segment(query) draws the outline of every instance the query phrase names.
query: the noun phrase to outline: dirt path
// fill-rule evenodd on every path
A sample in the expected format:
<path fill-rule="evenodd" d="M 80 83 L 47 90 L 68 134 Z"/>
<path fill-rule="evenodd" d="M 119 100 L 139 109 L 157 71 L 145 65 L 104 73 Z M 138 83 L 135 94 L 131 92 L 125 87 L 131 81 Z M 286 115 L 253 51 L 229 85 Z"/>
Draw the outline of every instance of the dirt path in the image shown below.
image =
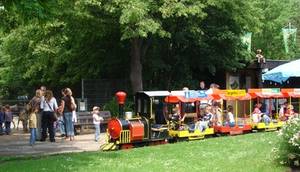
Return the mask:
<path fill-rule="evenodd" d="M 29 133 L 24 134 L 23 131 L 19 131 L 14 129 L 12 135 L 4 135 L 0 136 L 0 156 L 7 155 L 17 156 L 28 155 L 50 154 L 54 154 L 72 152 L 95 151 L 99 150 L 100 145 L 105 142 L 105 137 L 104 133 L 101 134 L 101 138 L 100 142 L 94 142 L 94 134 L 90 134 L 82 135 L 75 136 L 75 141 L 68 141 L 60 137 L 56 137 L 56 142 L 52 143 L 48 141 L 44 142 L 38 142 L 33 146 L 29 145 Z"/>

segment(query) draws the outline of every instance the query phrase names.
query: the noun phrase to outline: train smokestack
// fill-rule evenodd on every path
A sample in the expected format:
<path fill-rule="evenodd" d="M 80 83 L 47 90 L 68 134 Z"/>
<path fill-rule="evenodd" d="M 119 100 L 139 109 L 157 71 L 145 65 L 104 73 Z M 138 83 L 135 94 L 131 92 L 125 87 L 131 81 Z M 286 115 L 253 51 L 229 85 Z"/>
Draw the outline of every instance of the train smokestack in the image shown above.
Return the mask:
<path fill-rule="evenodd" d="M 118 91 L 115 95 L 116 95 L 117 102 L 119 105 L 119 117 L 123 117 L 124 115 L 124 106 L 126 98 L 127 93 L 126 95 L 126 93 L 122 91 Z"/>

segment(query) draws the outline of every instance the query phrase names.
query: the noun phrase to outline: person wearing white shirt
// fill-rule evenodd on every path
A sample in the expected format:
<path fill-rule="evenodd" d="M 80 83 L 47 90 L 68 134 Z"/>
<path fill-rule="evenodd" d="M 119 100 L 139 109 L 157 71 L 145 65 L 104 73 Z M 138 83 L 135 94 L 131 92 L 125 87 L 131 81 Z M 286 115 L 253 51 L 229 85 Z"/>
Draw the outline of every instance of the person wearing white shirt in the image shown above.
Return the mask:
<path fill-rule="evenodd" d="M 102 120 L 103 122 L 103 118 L 100 116 L 99 115 L 100 111 L 99 113 L 100 108 L 96 106 L 94 106 L 93 109 L 92 113 L 93 117 L 93 123 L 95 127 L 95 141 L 98 142 L 100 138 L 100 124 Z"/>
<path fill-rule="evenodd" d="M 45 141 L 47 136 L 47 129 L 49 134 L 50 140 L 51 142 L 55 142 L 55 134 L 54 127 L 53 123 L 58 119 L 55 119 L 54 113 L 55 113 L 58 107 L 56 99 L 53 96 L 53 94 L 51 90 L 47 90 L 45 93 L 45 98 L 41 103 L 40 105 L 43 110 L 42 119 L 42 132 L 41 141 Z"/>

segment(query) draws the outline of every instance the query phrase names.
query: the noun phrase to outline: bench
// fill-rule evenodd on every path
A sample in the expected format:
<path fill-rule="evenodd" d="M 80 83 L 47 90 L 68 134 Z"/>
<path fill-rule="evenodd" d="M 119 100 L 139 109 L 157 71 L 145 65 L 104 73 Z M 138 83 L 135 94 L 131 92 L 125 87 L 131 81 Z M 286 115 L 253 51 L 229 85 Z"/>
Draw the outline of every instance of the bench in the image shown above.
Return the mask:
<path fill-rule="evenodd" d="M 78 134 L 90 132 L 89 133 L 95 132 L 94 131 L 93 117 L 91 113 L 91 112 L 77 112 L 77 121 L 74 125 L 75 129 L 75 133 Z M 108 121 L 111 119 L 111 115 L 110 111 L 100 111 L 100 116 L 105 120 L 101 121 L 101 131 L 105 131 L 106 130 Z"/>

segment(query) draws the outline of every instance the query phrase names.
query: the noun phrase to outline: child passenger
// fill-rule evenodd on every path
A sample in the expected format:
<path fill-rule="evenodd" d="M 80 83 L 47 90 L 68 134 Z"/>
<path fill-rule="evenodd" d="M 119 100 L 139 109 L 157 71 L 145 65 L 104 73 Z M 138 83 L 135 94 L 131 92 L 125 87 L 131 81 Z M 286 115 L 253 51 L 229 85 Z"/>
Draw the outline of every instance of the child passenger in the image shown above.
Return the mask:
<path fill-rule="evenodd" d="M 37 124 L 37 113 L 39 112 L 39 108 L 38 107 L 34 107 L 31 111 L 29 116 L 29 120 L 30 136 L 30 142 L 29 142 L 32 147 L 35 143 L 36 137 L 37 132 L 36 134 Z"/>
<path fill-rule="evenodd" d="M 294 108 L 293 105 L 289 105 L 288 104 L 287 109 L 284 115 L 286 119 L 286 120 L 292 117 L 297 117 L 298 115 L 298 114 L 294 112 Z"/>
<path fill-rule="evenodd" d="M 259 123 L 261 120 L 262 113 L 260 109 L 262 106 L 262 104 L 261 103 L 257 103 L 255 106 L 254 111 L 252 113 L 252 119 L 254 123 Z"/>
<path fill-rule="evenodd" d="M 235 122 L 233 112 L 233 107 L 229 105 L 227 108 L 227 117 L 228 123 L 230 127 L 234 127 L 235 126 Z"/>
<path fill-rule="evenodd" d="M 212 120 L 213 116 L 212 112 L 212 108 L 211 106 L 207 106 L 205 109 L 205 114 L 200 121 L 199 120 L 195 126 L 195 129 L 199 129 L 201 132 L 205 131 L 206 128 L 208 128 Z"/>
<path fill-rule="evenodd" d="M 283 121 L 287 120 L 286 119 L 285 115 L 287 110 L 288 104 L 289 103 L 285 102 L 281 105 L 279 112 L 279 119 Z"/>
<path fill-rule="evenodd" d="M 213 104 L 214 120 L 214 125 L 221 126 L 222 124 L 222 111 L 220 102 L 214 102 Z"/>
<path fill-rule="evenodd" d="M 95 128 L 95 141 L 98 142 L 100 138 L 100 122 L 104 120 L 103 119 L 100 115 L 99 112 L 100 114 L 100 107 L 96 106 L 94 106 L 93 109 L 92 113 L 93 117 L 93 121 Z"/>

